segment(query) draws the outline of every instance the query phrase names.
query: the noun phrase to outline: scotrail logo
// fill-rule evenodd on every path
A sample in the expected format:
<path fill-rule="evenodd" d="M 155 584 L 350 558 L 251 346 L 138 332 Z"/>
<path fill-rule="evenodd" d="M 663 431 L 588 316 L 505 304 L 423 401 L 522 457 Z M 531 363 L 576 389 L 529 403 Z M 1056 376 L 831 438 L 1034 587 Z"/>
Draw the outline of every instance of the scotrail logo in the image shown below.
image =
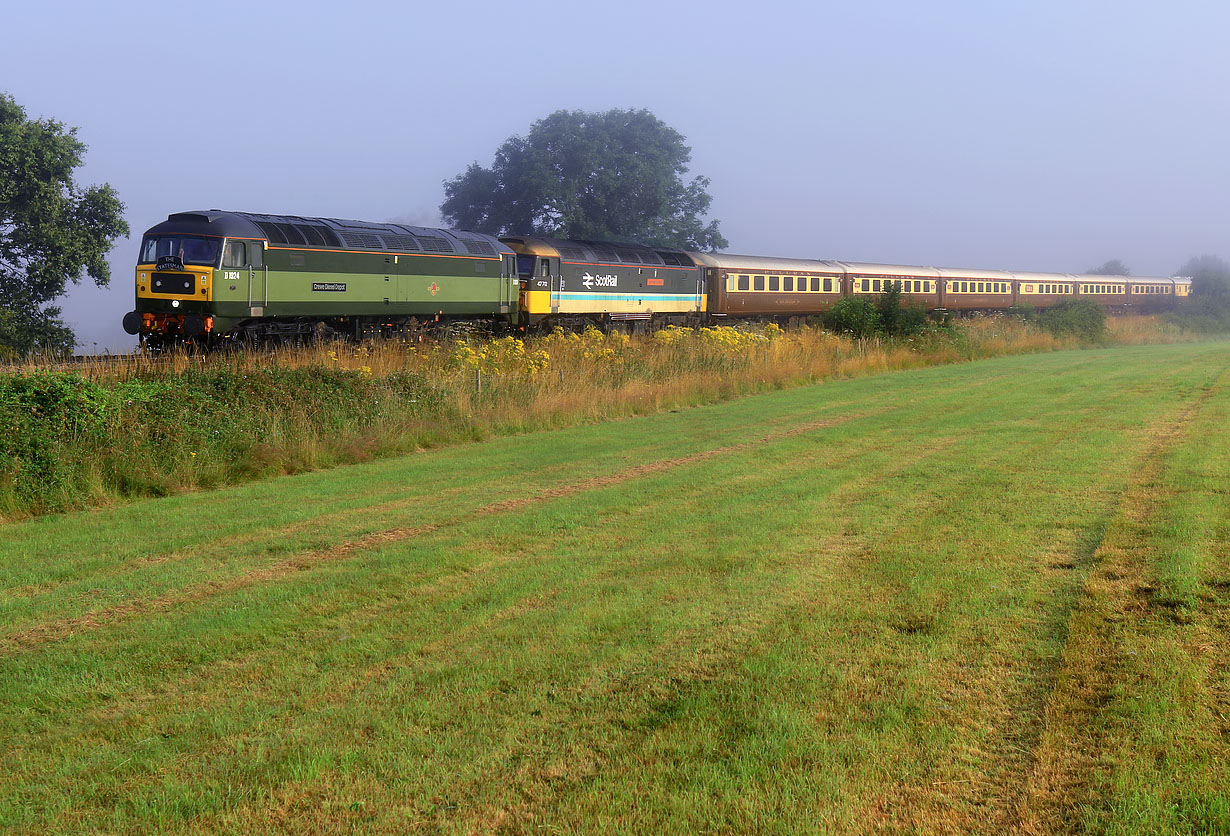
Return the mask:
<path fill-rule="evenodd" d="M 587 289 L 591 289 L 595 287 L 617 287 L 618 279 L 618 275 L 600 275 L 594 276 L 586 272 L 583 275 L 581 284 Z"/>

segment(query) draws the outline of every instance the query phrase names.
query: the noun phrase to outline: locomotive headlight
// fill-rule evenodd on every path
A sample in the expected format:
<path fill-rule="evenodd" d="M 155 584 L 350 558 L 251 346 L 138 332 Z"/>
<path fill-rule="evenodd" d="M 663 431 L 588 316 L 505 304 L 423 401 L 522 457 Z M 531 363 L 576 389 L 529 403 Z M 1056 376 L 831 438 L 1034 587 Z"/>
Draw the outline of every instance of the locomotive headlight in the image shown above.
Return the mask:
<path fill-rule="evenodd" d="M 178 300 L 172 300 L 171 305 L 172 303 L 172 307 L 178 308 L 180 305 L 180 301 Z"/>

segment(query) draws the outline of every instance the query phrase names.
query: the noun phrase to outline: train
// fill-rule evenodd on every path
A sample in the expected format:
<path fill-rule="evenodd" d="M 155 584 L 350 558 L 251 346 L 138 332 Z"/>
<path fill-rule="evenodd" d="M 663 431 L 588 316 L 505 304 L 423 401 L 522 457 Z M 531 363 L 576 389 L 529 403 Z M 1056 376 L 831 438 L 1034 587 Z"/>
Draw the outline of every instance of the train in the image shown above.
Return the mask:
<path fill-rule="evenodd" d="M 1113 311 L 1153 311 L 1173 306 L 1191 294 L 1191 279 L 960 269 L 699 252 L 638 244 L 507 236 L 388 223 L 216 210 L 178 212 L 144 232 L 135 271 L 135 308 L 123 317 L 123 328 L 151 351 L 178 345 L 210 347 L 343 337 L 358 339 L 420 334 L 451 325 L 475 325 L 497 331 L 531 331 L 558 326 L 642 331 L 669 325 L 731 324 L 742 321 L 787 321 L 819 315 L 843 298 L 877 297 L 895 284 L 903 301 L 939 313 L 993 312 L 1016 306 L 1042 309 L 1067 299 L 1088 298 Z"/>

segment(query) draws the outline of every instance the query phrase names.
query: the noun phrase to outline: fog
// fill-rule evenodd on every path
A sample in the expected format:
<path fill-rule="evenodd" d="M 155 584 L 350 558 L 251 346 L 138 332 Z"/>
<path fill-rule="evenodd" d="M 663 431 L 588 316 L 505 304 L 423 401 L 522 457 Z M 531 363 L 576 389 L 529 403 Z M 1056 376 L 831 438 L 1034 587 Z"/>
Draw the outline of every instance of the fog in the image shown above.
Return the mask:
<path fill-rule="evenodd" d="M 119 320 L 133 305 L 132 269 L 140 233 L 173 212 L 206 208 L 438 224 L 443 182 L 474 160 L 488 166 L 499 143 L 556 109 L 647 108 L 684 135 L 693 150 L 691 174 L 711 177 L 712 208 L 734 253 L 1045 271 L 1081 271 L 1118 257 L 1138 275 L 1171 273 L 1194 254 L 1230 254 L 1225 238 L 1230 225 L 1226 42 L 1230 8 L 1203 2 L 908 2 L 716 4 L 636 1 L 600 7 L 566 3 L 213 3 L 187 7 L 119 1 L 89 6 L 55 1 L 6 9 L 0 86 L 34 117 L 50 117 L 76 127 L 89 150 L 77 181 L 115 186 L 134 236 L 113 249 L 111 287 L 77 286 L 62 303 L 85 351 L 132 348 Z"/>

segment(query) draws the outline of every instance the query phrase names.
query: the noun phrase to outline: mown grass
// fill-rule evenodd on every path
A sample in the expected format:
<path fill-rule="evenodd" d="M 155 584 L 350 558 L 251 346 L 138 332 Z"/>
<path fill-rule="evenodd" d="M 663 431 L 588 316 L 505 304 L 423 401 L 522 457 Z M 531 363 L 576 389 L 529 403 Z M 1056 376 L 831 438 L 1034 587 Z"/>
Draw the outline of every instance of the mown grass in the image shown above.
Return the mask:
<path fill-rule="evenodd" d="M 32 363 L 0 375 L 0 519 L 108 503 L 124 497 L 160 496 L 356 462 L 437 445 L 651 413 L 820 381 L 1017 353 L 1053 350 L 1076 344 L 1010 318 L 969 321 L 900 340 L 854 340 L 807 328 L 785 333 L 773 325 L 757 331 L 717 328 L 688 331 L 670 328 L 644 340 L 591 332 L 531 339 L 455 339 L 419 344 L 345 345 L 217 357 L 128 358 L 116 363 L 88 363 L 70 370 Z M 1115 340 L 1137 342 L 1177 339 L 1178 332 L 1156 319 L 1135 319 L 1116 322 Z"/>
<path fill-rule="evenodd" d="M 215 491 L 0 527 L 0 828 L 36 833 L 905 832 L 1216 832 L 1227 825 L 1226 516 L 1226 363 L 1222 346 L 1159 346 L 1011 358 L 790 389 L 689 411 L 512 437 Z"/>

